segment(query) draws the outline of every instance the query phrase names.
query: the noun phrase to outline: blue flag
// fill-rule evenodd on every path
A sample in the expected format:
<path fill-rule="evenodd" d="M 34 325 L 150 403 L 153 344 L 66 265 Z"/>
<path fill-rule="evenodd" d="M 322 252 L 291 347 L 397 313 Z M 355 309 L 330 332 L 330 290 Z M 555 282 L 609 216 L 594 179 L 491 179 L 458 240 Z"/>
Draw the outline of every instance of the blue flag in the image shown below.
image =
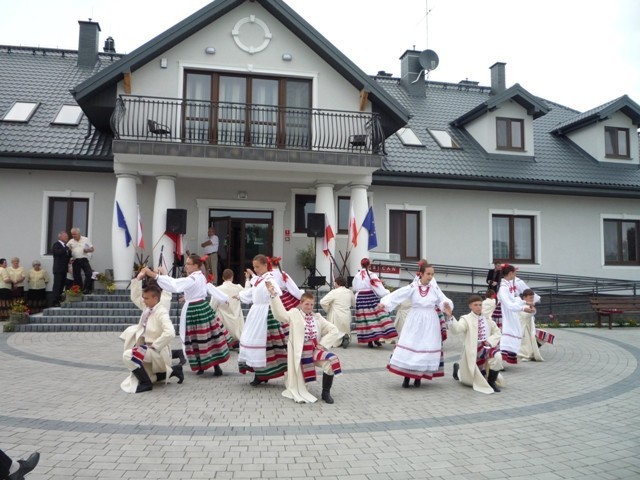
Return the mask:
<path fill-rule="evenodd" d="M 117 216 L 118 226 L 124 229 L 125 233 L 125 239 L 127 248 L 132 241 L 132 237 L 130 233 L 125 219 L 121 209 L 118 202 L 116 200 Z"/>
<path fill-rule="evenodd" d="M 362 225 L 368 232 L 368 250 L 371 250 L 377 247 L 377 238 L 376 234 L 374 216 L 372 207 L 370 207 L 364 220 Z"/>

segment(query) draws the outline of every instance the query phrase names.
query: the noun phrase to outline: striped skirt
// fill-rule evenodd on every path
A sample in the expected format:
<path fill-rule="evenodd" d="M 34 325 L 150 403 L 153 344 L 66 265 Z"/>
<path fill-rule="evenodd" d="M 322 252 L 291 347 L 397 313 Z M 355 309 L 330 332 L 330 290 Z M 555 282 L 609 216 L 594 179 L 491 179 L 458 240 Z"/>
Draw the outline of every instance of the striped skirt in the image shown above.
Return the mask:
<path fill-rule="evenodd" d="M 280 297 L 281 302 L 282 301 L 283 305 L 287 311 L 297 307 L 299 305 L 300 301 L 289 292 L 284 290 Z"/>
<path fill-rule="evenodd" d="M 540 329 L 536 329 L 535 334 L 537 340 L 540 346 L 546 343 L 553 344 L 556 336 L 546 331 Z"/>
<path fill-rule="evenodd" d="M 492 315 L 492 320 L 497 324 L 498 328 L 502 330 L 502 317 L 501 304 L 498 302 L 496 302 L 496 307 Z"/>
<path fill-rule="evenodd" d="M 392 373 L 400 376 L 407 377 L 414 379 L 423 379 L 432 380 L 433 378 L 444 377 L 444 360 L 443 351 L 444 350 L 440 349 L 440 359 L 438 369 L 434 371 L 421 371 L 405 368 L 389 363 L 387 366 L 387 370 Z"/>
<path fill-rule="evenodd" d="M 356 331 L 358 343 L 366 343 L 383 340 L 396 338 L 398 335 L 393 320 L 389 314 L 382 309 L 376 308 L 379 302 L 378 296 L 372 290 L 363 290 L 358 293 L 356 305 L 355 318 Z"/>
<path fill-rule="evenodd" d="M 341 374 L 341 366 L 338 357 L 334 353 L 317 348 L 317 340 L 312 340 L 304 341 L 301 359 L 301 369 L 305 383 L 316 381 L 316 362 L 323 361 L 329 361 L 334 375 Z"/>
<path fill-rule="evenodd" d="M 227 332 L 220 319 L 205 300 L 189 304 L 186 315 L 185 351 L 192 371 L 205 370 L 227 361 L 231 355 L 228 346 Z"/>
<path fill-rule="evenodd" d="M 484 376 L 486 373 L 487 363 L 490 359 L 495 357 L 500 351 L 500 347 L 498 343 L 495 347 L 484 348 L 484 342 L 478 342 L 477 349 L 476 364 L 479 369 Z"/>
<path fill-rule="evenodd" d="M 266 366 L 263 368 L 253 368 L 244 363 L 239 363 L 239 370 L 242 375 L 248 372 L 254 372 L 256 377 L 261 380 L 267 380 L 276 378 L 284 375 L 287 370 L 287 341 L 289 333 L 289 325 L 281 323 L 274 319 L 271 309 L 269 308 L 267 320 L 266 357 Z"/>

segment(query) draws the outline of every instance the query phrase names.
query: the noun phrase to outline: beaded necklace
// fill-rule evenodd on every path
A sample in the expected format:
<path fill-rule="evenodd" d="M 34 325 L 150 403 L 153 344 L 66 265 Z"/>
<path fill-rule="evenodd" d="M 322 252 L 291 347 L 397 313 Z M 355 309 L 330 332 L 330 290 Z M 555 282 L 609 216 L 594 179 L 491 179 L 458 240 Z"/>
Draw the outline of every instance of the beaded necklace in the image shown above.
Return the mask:
<path fill-rule="evenodd" d="M 430 285 L 427 285 L 425 289 L 424 290 L 422 284 L 418 284 L 418 286 L 419 292 L 422 297 L 426 297 L 428 294 L 430 289 Z"/>

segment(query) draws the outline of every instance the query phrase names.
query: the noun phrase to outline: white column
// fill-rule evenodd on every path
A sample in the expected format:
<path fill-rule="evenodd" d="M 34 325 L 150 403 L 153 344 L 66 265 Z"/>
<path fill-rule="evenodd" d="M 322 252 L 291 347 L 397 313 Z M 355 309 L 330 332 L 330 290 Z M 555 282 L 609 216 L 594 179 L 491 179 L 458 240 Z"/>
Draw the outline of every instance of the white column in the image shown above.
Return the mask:
<path fill-rule="evenodd" d="M 136 185 L 138 178 L 135 174 L 116 174 L 117 179 L 113 209 L 112 224 L 112 236 L 111 240 L 112 248 L 112 261 L 114 276 L 116 287 L 121 289 L 126 288 L 132 278 L 133 266 L 135 258 L 135 250 L 137 230 L 137 192 Z M 130 234 L 132 238 L 128 247 L 126 244 L 126 239 L 125 230 L 119 226 L 118 222 L 116 202 L 119 206 L 125 219 Z"/>
<path fill-rule="evenodd" d="M 362 258 L 368 257 L 368 232 L 361 227 L 368 210 L 368 204 L 367 191 L 368 185 L 360 184 L 351 184 L 351 205 L 354 211 L 356 220 L 356 227 L 359 232 L 357 246 L 349 245 L 350 252 L 348 264 L 350 275 L 354 275 L 360 267 L 360 262 Z"/>
<path fill-rule="evenodd" d="M 316 184 L 316 194 L 315 213 L 321 213 L 326 215 L 326 220 L 336 234 L 337 230 L 337 226 L 335 220 L 335 209 L 333 184 L 323 183 Z M 333 278 L 331 271 L 330 257 L 326 256 L 323 251 L 323 244 L 324 238 L 316 238 L 316 263 L 317 275 L 325 276 L 329 284 Z M 329 248 L 332 255 L 335 253 L 335 241 L 329 242 Z"/>
<path fill-rule="evenodd" d="M 164 235 L 166 228 L 166 223 L 167 209 L 171 209 L 176 208 L 175 176 L 169 175 L 157 176 L 157 182 L 154 202 L 153 215 L 152 238 L 152 257 L 154 266 L 159 266 L 160 256 L 161 252 L 163 253 L 164 263 L 169 271 L 173 265 L 173 256 L 175 249 L 175 244 L 171 239 Z"/>

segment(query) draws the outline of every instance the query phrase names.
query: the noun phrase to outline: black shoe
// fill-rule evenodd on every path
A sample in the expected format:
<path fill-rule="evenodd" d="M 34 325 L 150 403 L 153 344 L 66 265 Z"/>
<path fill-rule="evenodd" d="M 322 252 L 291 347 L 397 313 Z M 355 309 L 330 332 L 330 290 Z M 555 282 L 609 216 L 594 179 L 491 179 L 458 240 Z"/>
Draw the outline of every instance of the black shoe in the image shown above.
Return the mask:
<path fill-rule="evenodd" d="M 374 344 L 379 347 L 383 346 L 381 345 L 383 344 L 379 341 L 374 341 Z"/>
<path fill-rule="evenodd" d="M 267 384 L 266 383 L 268 382 L 268 378 L 267 380 L 262 380 L 255 376 L 253 381 L 251 382 L 250 383 L 251 386 L 257 386 L 263 383 Z"/>
<path fill-rule="evenodd" d="M 402 385 L 403 388 L 409 388 L 410 384 L 410 377 L 404 377 L 404 379 Z"/>
<path fill-rule="evenodd" d="M 345 349 L 349 346 L 350 342 L 350 334 L 345 334 L 343 337 L 341 345 L 342 348 Z"/>
<path fill-rule="evenodd" d="M 152 383 L 146 371 L 143 367 L 139 367 L 132 371 L 138 380 L 138 385 L 135 393 L 140 393 L 152 390 Z"/>
<path fill-rule="evenodd" d="M 458 371 L 459 373 L 459 363 L 454 363 L 453 366 L 453 377 L 455 380 L 459 380 Z"/>
<path fill-rule="evenodd" d="M 197 375 L 202 375 L 204 374 L 204 370 L 202 369 L 201 369 L 197 371 L 196 374 Z"/>
<path fill-rule="evenodd" d="M 25 475 L 31 472 L 37 465 L 39 461 L 40 455 L 38 452 L 34 452 L 25 460 L 17 460 L 20 466 L 18 470 L 12 474 L 7 477 L 8 480 L 23 480 Z"/>
<path fill-rule="evenodd" d="M 373 342 L 368 342 L 368 348 L 374 348 Z"/>
<path fill-rule="evenodd" d="M 213 375 L 214 377 L 218 377 L 223 375 L 223 372 L 220 366 L 219 365 L 215 365 L 214 367 L 214 371 Z"/>
<path fill-rule="evenodd" d="M 330 392 L 332 385 L 334 376 L 332 375 L 323 374 L 322 383 L 322 397 L 321 395 L 322 400 L 329 404 L 333 404 L 334 402 L 333 398 L 331 397 Z"/>
<path fill-rule="evenodd" d="M 490 370 L 488 376 L 487 380 L 490 387 L 497 393 L 501 391 L 497 386 L 496 383 L 495 383 L 498 377 L 499 373 L 498 371 Z"/>
<path fill-rule="evenodd" d="M 414 382 L 414 387 L 419 388 L 421 385 L 421 379 L 415 379 Z"/>
<path fill-rule="evenodd" d="M 170 376 L 170 377 L 174 377 L 178 378 L 178 384 L 182 384 L 184 380 L 184 375 L 183 370 L 181 365 L 177 365 L 172 367 L 172 372 Z"/>

